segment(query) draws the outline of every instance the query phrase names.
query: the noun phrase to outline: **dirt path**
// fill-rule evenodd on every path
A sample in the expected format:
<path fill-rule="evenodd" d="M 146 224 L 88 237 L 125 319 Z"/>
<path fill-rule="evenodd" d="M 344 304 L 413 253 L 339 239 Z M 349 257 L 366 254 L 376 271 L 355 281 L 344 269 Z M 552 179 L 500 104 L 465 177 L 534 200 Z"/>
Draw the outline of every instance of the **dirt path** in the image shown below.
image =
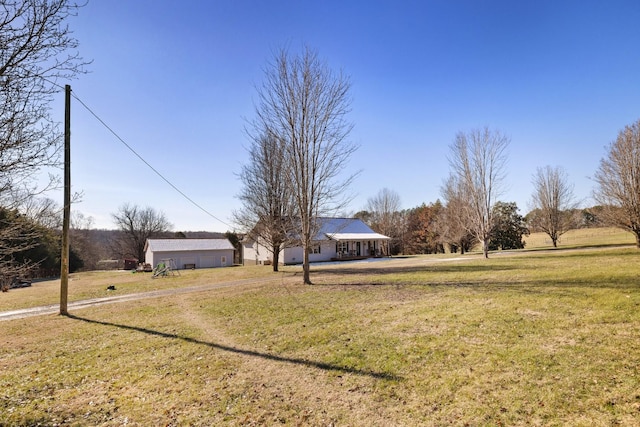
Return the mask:
<path fill-rule="evenodd" d="M 104 297 L 72 302 L 68 303 L 67 307 L 69 311 L 95 306 L 120 302 L 130 301 L 161 297 L 223 288 L 235 286 L 242 286 L 268 283 L 281 280 L 274 278 L 267 278 L 263 279 L 246 279 L 207 285 L 194 286 L 182 288 L 169 289 L 109 297 Z M 43 315 L 47 315 L 59 313 L 60 307 L 58 303 L 50 305 L 0 312 L 0 321 L 11 320 Z"/>

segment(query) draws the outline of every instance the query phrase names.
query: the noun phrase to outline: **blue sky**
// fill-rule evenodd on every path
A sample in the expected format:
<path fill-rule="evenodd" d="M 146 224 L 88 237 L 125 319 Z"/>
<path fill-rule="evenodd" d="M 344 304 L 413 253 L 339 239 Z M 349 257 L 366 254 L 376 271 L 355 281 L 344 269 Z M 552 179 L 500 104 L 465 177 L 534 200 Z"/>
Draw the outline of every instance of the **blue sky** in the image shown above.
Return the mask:
<path fill-rule="evenodd" d="M 592 175 L 620 129 L 640 118 L 640 3 L 633 1 L 324 1 L 92 0 L 69 23 L 79 41 L 81 54 L 92 61 L 89 73 L 70 83 L 75 94 L 164 177 L 220 220 L 212 218 L 187 201 L 130 152 L 77 101 L 72 103 L 72 183 L 74 191 L 83 191 L 83 199 L 72 208 L 94 218 L 97 228 L 114 228 L 110 215 L 126 202 L 154 208 L 165 213 L 175 230 L 225 231 L 233 228 L 231 212 L 240 208 L 238 171 L 247 160 L 245 125 L 254 115 L 255 91 L 274 52 L 285 46 L 295 53 L 306 45 L 316 50 L 329 66 L 348 75 L 352 84 L 351 141 L 360 147 L 350 161 L 349 171 L 362 171 L 351 188 L 356 198 L 343 210 L 350 214 L 364 208 L 367 201 L 385 187 L 399 193 L 403 209 L 436 201 L 449 170 L 447 155 L 457 132 L 488 126 L 511 136 L 506 189 L 500 200 L 516 203 L 525 215 L 533 189 L 530 179 L 538 166 L 563 166 L 584 206 L 591 205 Z"/>

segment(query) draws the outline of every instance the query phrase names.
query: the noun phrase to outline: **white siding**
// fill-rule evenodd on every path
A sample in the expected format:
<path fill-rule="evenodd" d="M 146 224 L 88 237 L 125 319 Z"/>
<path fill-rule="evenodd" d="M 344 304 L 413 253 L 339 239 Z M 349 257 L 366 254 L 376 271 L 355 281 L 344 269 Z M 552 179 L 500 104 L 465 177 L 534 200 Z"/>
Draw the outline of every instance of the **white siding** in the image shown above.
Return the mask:
<path fill-rule="evenodd" d="M 285 249 L 281 258 L 284 264 L 301 264 L 303 261 L 303 252 L 302 247 L 293 247 L 291 248 L 287 248 Z"/>
<path fill-rule="evenodd" d="M 220 267 L 224 265 L 220 261 L 224 256 L 227 260 L 226 265 L 233 265 L 234 253 L 234 249 L 231 243 L 226 239 L 148 239 L 145 254 L 146 262 L 155 267 L 164 259 L 172 259 L 175 264 L 175 268 L 180 269 L 190 267 L 201 268 Z"/>
<path fill-rule="evenodd" d="M 272 260 L 272 255 L 263 245 L 259 245 L 255 242 L 249 242 L 243 244 L 243 258 L 244 256 L 243 265 L 258 265 L 263 263 L 268 260 Z"/>
<path fill-rule="evenodd" d="M 329 241 L 321 241 L 315 243 L 320 245 L 320 253 L 310 253 L 309 258 L 310 262 L 318 262 L 329 261 L 336 256 L 335 246 L 335 242 Z M 302 251 L 300 251 L 301 257 L 302 255 Z"/>
<path fill-rule="evenodd" d="M 243 244 L 243 265 L 257 265 L 259 260 L 258 257 L 259 256 L 255 246 L 258 245 L 254 242 L 247 242 Z"/>
<path fill-rule="evenodd" d="M 204 255 L 200 255 L 200 264 L 201 268 L 210 268 L 215 267 L 215 256 Z"/>
<path fill-rule="evenodd" d="M 147 247 L 147 249 L 145 253 L 145 262 L 149 264 L 153 267 L 155 266 L 154 258 L 153 253 L 149 247 Z"/>
<path fill-rule="evenodd" d="M 200 268 L 221 267 L 220 257 L 226 256 L 227 260 L 227 267 L 231 264 L 231 260 L 233 260 L 233 250 L 218 250 L 216 251 L 190 252 L 186 253 L 182 252 L 154 252 L 151 256 L 147 255 L 148 262 L 151 264 L 151 259 L 153 262 L 152 266 L 155 267 L 163 259 L 172 259 L 175 261 L 177 269 L 184 269 L 186 264 L 195 264 L 195 268 Z"/>
<path fill-rule="evenodd" d="M 194 255 L 188 256 L 175 257 L 176 263 L 178 269 L 190 268 L 192 267 L 187 267 L 192 265 L 196 268 L 200 267 L 197 262 L 196 263 L 197 258 L 196 254 L 192 254 Z"/>

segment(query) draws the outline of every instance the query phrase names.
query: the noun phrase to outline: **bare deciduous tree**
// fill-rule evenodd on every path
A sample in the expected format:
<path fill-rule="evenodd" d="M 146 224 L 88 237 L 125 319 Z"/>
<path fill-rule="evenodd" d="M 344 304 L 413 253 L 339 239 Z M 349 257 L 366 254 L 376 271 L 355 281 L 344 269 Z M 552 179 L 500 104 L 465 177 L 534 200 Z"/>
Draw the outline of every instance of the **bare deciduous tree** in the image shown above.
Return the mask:
<path fill-rule="evenodd" d="M 67 0 L 16 0 L 2 3 L 0 8 L 0 197 L 4 201 L 9 192 L 18 187 L 23 191 L 28 188 L 33 192 L 36 188 L 27 185 L 41 167 L 58 166 L 58 153 L 61 141 L 61 132 L 49 113 L 53 95 L 61 89 L 57 82 L 61 80 L 67 81 L 83 71 L 84 62 L 75 51 L 78 45 L 66 23 L 67 18 L 76 13 L 78 6 Z"/>
<path fill-rule="evenodd" d="M 34 197 L 26 198 L 20 209 L 26 217 L 30 218 L 31 220 L 48 229 L 61 229 L 62 225 L 62 208 L 53 200 L 48 198 Z"/>
<path fill-rule="evenodd" d="M 141 208 L 135 205 L 123 204 L 119 209 L 117 213 L 111 215 L 118 229 L 123 232 L 123 241 L 119 243 L 124 256 L 133 256 L 140 262 L 144 262 L 145 258 L 145 244 L 147 239 L 161 236 L 165 233 L 170 231 L 173 227 L 162 212 L 157 211 L 151 207 Z"/>
<path fill-rule="evenodd" d="M 640 120 L 639 120 L 620 131 L 616 139 L 609 147 L 607 156 L 602 159 L 594 177 L 597 186 L 594 190 L 594 198 L 602 207 L 602 216 L 607 223 L 627 230 L 633 233 L 636 239 L 636 245 L 640 249 Z"/>
<path fill-rule="evenodd" d="M 467 215 L 464 214 L 469 209 L 468 205 L 468 200 L 464 198 L 462 185 L 456 176 L 451 175 L 444 184 L 441 190 L 442 197 L 445 201 L 445 205 L 436 222 L 436 227 L 443 245 L 448 244 L 452 252 L 459 250 L 462 254 L 471 249 L 471 246 L 476 243 L 474 236 L 468 231 L 472 228 Z"/>
<path fill-rule="evenodd" d="M 239 198 L 243 206 L 242 210 L 233 213 L 236 223 L 247 233 L 247 237 L 267 248 L 272 255 L 273 259 L 272 265 L 273 271 L 278 271 L 280 251 L 291 241 L 294 229 L 298 224 L 296 220 L 297 216 L 292 195 L 292 188 L 287 182 L 285 158 L 282 154 L 282 143 L 274 135 L 260 134 L 252 138 L 252 144 L 249 150 L 249 163 L 243 166 L 239 177 L 243 185 Z"/>
<path fill-rule="evenodd" d="M 398 193 L 387 188 L 383 188 L 376 196 L 372 197 L 367 200 L 367 211 L 371 214 L 370 225 L 373 229 L 382 234 L 390 237 L 395 240 L 401 239 L 402 224 L 401 223 L 402 218 L 400 213 L 401 205 L 400 197 Z M 386 255 L 390 255 L 390 242 L 385 240 L 383 244 L 383 250 Z"/>
<path fill-rule="evenodd" d="M 20 259 L 19 254 L 35 247 L 38 243 L 38 239 L 41 235 L 40 231 L 33 222 L 28 220 L 15 209 L 7 209 L 0 207 L 0 289 L 4 291 L 8 290 L 14 280 L 21 276 L 27 276 L 38 266 L 38 262 L 28 259 Z"/>
<path fill-rule="evenodd" d="M 449 160 L 453 175 L 458 181 L 465 202 L 460 213 L 465 216 L 463 223 L 474 236 L 482 245 L 484 257 L 488 258 L 489 243 L 493 221 L 493 206 L 504 189 L 505 170 L 507 157 L 506 152 L 510 139 L 499 131 L 492 131 L 486 127 L 482 129 L 475 129 L 467 133 L 459 132 L 452 146 Z"/>
<path fill-rule="evenodd" d="M 335 211 L 347 202 L 348 194 L 346 190 L 356 174 L 344 176 L 349 158 L 357 148 L 346 140 L 353 126 L 346 119 L 350 106 L 349 90 L 350 86 L 349 80 L 341 73 L 336 74 L 323 62 L 319 59 L 317 53 L 307 48 L 301 55 L 293 55 L 284 50 L 279 51 L 265 70 L 265 78 L 262 87 L 258 89 L 259 101 L 256 107 L 256 117 L 254 127 L 282 142 L 282 154 L 284 158 L 286 182 L 291 188 L 299 220 L 299 236 L 303 251 L 303 282 L 311 285 L 309 255 L 318 225 L 317 218 Z"/>
<path fill-rule="evenodd" d="M 567 173 L 560 167 L 545 166 L 547 167 L 537 169 L 532 181 L 534 188 L 531 204 L 532 212 L 529 219 L 531 227 L 545 232 L 551 239 L 553 246 L 557 247 L 558 238 L 567 231 L 575 226 L 575 216 L 573 212 L 577 205 L 574 200 L 573 185 L 569 183 Z"/>
<path fill-rule="evenodd" d="M 103 245 L 94 238 L 94 233 L 98 230 L 93 230 L 94 226 L 94 218 L 90 216 L 86 216 L 81 212 L 76 210 L 72 213 L 70 231 L 71 241 L 75 250 L 82 261 L 84 270 L 92 270 L 96 269 L 100 260 L 109 258 L 108 251 L 110 245 Z"/>
<path fill-rule="evenodd" d="M 76 51 L 78 45 L 66 23 L 67 19 L 77 12 L 78 6 L 67 0 L 16 0 L 0 2 L 0 206 L 9 210 L 20 209 L 33 197 L 54 186 L 59 181 L 50 174 L 48 182 L 36 180 L 39 171 L 46 167 L 59 167 L 59 150 L 62 141 L 61 132 L 50 114 L 50 106 L 54 94 L 60 90 L 58 81 L 67 82 L 83 71 L 86 64 Z M 22 251 L 34 244 L 37 229 L 11 215 L 4 218 L 0 235 L 0 245 L 3 249 L 0 258 L 0 276 L 7 278 L 29 273 L 24 265 L 17 265 L 12 254 Z M 17 220 L 17 224 L 10 224 L 9 220 Z"/>

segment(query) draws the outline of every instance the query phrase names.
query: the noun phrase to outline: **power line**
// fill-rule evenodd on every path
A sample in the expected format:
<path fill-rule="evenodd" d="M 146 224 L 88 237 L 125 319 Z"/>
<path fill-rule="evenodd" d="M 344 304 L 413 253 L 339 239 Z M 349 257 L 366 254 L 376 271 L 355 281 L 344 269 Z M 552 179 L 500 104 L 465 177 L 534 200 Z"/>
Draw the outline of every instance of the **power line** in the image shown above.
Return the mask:
<path fill-rule="evenodd" d="M 90 108 L 77 96 L 72 91 L 72 97 L 78 101 L 84 108 L 129 150 L 140 160 L 165 182 L 183 197 L 193 205 L 209 216 L 230 228 L 234 228 L 230 224 L 218 218 L 192 199 L 181 190 L 164 176 L 147 161 L 133 148 L 128 144 Z"/>

